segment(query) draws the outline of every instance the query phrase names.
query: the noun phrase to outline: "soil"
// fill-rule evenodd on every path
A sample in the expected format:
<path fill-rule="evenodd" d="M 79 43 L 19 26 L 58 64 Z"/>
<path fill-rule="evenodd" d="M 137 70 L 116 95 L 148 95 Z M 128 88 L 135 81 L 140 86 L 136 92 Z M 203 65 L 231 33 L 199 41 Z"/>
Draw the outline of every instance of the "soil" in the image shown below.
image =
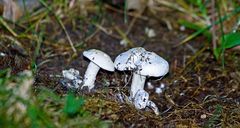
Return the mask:
<path fill-rule="evenodd" d="M 147 82 L 150 82 L 155 88 L 163 84 L 166 86 L 163 93 L 157 94 L 154 89 L 145 88 L 150 94 L 150 99 L 157 104 L 161 114 L 157 116 L 150 110 L 137 110 L 130 104 L 118 102 L 115 95 L 121 92 L 129 95 L 128 91 L 132 80 L 128 78 L 129 82 L 125 83 L 126 76 L 131 76 L 131 72 L 121 72 L 117 71 L 113 73 L 102 70 L 97 74 L 96 86 L 93 92 L 87 93 L 78 92 L 79 95 L 83 95 L 89 98 L 86 104 L 86 109 L 94 114 L 100 112 L 97 110 L 102 109 L 101 115 L 101 119 L 113 121 L 112 127 L 196 127 L 211 126 L 212 121 L 216 127 L 225 127 L 229 126 L 233 127 L 240 123 L 240 113 L 239 109 L 240 105 L 240 52 L 231 50 L 226 51 L 225 58 L 225 66 L 223 70 L 221 62 L 217 61 L 213 56 L 210 44 L 204 43 L 206 39 L 200 36 L 184 45 L 177 45 L 192 32 L 191 30 L 180 31 L 179 26 L 175 25 L 175 12 L 159 13 L 157 17 L 165 17 L 173 26 L 172 30 L 167 27 L 167 24 L 152 14 L 144 13 L 143 15 L 147 19 L 137 18 L 127 37 L 133 42 L 133 46 L 126 46 L 120 45 L 121 37 L 115 29 L 117 27 L 124 32 L 130 28 L 129 24 L 134 20 L 134 17 L 128 16 L 128 23 L 124 23 L 124 17 L 123 13 L 116 12 L 110 9 L 105 9 L 104 15 L 100 16 L 100 24 L 108 33 L 87 22 L 96 16 L 96 14 L 89 14 L 88 19 L 84 21 L 80 21 L 76 19 L 76 23 L 80 25 L 84 31 L 77 29 L 68 21 L 64 22 L 74 44 L 78 43 L 81 47 L 77 47 L 77 55 L 74 56 L 63 31 L 58 25 L 53 29 L 50 22 L 47 26 L 46 36 L 51 35 L 45 38 L 36 61 L 36 75 L 34 87 L 36 89 L 43 86 L 51 89 L 61 95 L 66 94 L 67 90 L 60 84 L 58 75 L 61 75 L 62 70 L 72 68 L 79 70 L 82 77 L 90 61 L 81 55 L 84 50 L 95 48 L 103 51 L 109 54 L 113 61 L 116 56 L 132 47 L 142 47 L 149 51 L 153 51 L 167 60 L 170 65 L 170 71 L 163 79 L 155 78 L 148 78 Z M 31 50 L 26 54 L 18 46 L 10 45 L 1 46 L 0 51 L 7 54 L 6 56 L 1 56 L 0 63 L 0 69 L 11 67 L 13 75 L 19 72 L 32 67 L 33 56 L 32 55 L 34 47 L 26 44 L 23 47 Z M 144 32 L 146 27 L 153 28 L 157 36 L 153 38 L 147 38 Z M 92 37 L 85 41 L 91 32 L 96 32 Z M 102 106 L 96 105 L 100 102 L 103 102 Z"/>

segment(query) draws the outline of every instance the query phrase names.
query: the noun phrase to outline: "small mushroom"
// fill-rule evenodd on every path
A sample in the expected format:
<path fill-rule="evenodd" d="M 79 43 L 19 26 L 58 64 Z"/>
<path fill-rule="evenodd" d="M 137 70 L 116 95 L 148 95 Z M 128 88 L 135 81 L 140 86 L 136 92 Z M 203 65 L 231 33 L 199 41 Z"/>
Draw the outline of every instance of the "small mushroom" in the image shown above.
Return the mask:
<path fill-rule="evenodd" d="M 144 90 L 138 90 L 136 93 L 136 94 L 133 101 L 134 106 L 138 109 L 143 109 L 147 107 L 148 108 L 152 109 L 156 115 L 159 115 L 159 110 L 155 103 L 150 100 L 149 99 L 149 94 Z"/>
<path fill-rule="evenodd" d="M 87 86 L 90 91 L 95 86 L 94 83 L 96 79 L 96 76 L 98 72 L 100 69 L 101 68 L 105 70 L 113 72 L 114 70 L 114 65 L 110 57 L 105 53 L 99 50 L 95 49 L 91 49 L 87 51 L 85 51 L 83 52 L 83 56 L 84 56 L 90 60 L 91 62 L 89 64 L 84 76 L 83 83 L 81 89 Z"/>
<path fill-rule="evenodd" d="M 80 77 L 79 72 L 79 71 L 72 68 L 68 69 L 70 70 L 63 70 L 62 73 L 63 77 L 67 79 L 73 80 L 74 79 L 78 79 Z"/>
<path fill-rule="evenodd" d="M 133 102 L 134 106 L 138 109 L 144 109 L 146 107 L 149 100 L 149 94 L 144 90 L 138 90 L 134 98 Z"/>
<path fill-rule="evenodd" d="M 116 69 L 121 71 L 128 70 L 132 70 L 133 72 L 133 77 L 131 87 L 130 98 L 134 98 L 138 90 L 143 90 L 146 78 L 148 76 L 158 77 L 163 76 L 167 74 L 169 70 L 169 66 L 168 62 L 161 57 L 156 54 L 156 53 L 147 51 L 143 48 L 139 47 L 135 48 L 133 48 L 123 53 L 116 57 L 114 64 Z"/>
<path fill-rule="evenodd" d="M 79 88 L 82 83 L 82 79 L 80 75 L 79 76 L 79 71 L 75 69 L 71 68 L 68 70 L 63 70 L 62 73 L 63 77 L 64 78 L 60 79 L 60 83 L 65 87 L 69 88 L 70 89 L 75 89 Z"/>

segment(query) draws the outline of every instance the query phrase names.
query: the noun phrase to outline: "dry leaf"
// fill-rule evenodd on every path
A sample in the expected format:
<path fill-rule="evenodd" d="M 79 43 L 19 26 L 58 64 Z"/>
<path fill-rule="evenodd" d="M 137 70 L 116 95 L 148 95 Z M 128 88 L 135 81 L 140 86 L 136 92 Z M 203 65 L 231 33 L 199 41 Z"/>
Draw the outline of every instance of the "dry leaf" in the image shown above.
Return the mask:
<path fill-rule="evenodd" d="M 3 16 L 5 18 L 9 20 L 11 20 L 15 22 L 16 20 L 22 16 L 22 12 L 18 5 L 12 0 L 3 0 L 4 5 Z"/>
<path fill-rule="evenodd" d="M 152 0 L 127 0 L 127 9 L 130 10 L 135 10 L 140 12 L 146 8 L 147 7 L 151 8 L 154 4 L 154 1 Z"/>
<path fill-rule="evenodd" d="M 144 9 L 146 4 L 146 0 L 127 0 L 127 9 L 130 10 L 135 10 L 140 11 Z"/>
<path fill-rule="evenodd" d="M 40 4 L 38 0 L 3 0 L 3 17 L 14 22 L 17 20 L 27 12 L 30 12 L 35 9 L 35 8 L 40 6 Z"/>

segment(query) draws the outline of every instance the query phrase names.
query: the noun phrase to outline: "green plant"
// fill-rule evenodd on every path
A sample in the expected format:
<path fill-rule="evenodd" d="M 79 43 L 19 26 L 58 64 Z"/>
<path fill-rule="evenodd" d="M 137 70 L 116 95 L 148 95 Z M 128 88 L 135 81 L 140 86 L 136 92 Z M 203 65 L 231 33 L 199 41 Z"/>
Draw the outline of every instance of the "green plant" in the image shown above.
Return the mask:
<path fill-rule="evenodd" d="M 219 58 L 220 56 L 224 57 L 224 53 L 225 49 L 233 48 L 234 47 L 240 45 L 240 32 L 235 32 L 237 33 L 230 33 L 223 35 L 220 39 L 220 46 L 215 49 L 214 50 L 214 54 L 216 58 Z"/>
<path fill-rule="evenodd" d="M 231 1 L 213 0 L 214 2 L 208 0 L 204 1 L 205 0 L 200 0 L 194 1 L 190 0 L 187 2 L 180 0 L 176 1 L 180 7 L 182 7 L 181 11 L 187 13 L 189 13 L 193 20 L 189 21 L 184 19 L 179 19 L 179 23 L 187 28 L 197 31 L 192 34 L 179 43 L 182 44 L 186 43 L 201 34 L 205 36 L 208 40 L 212 42 L 212 45 L 213 53 L 216 59 L 219 60 L 221 55 L 222 64 L 224 67 L 224 53 L 225 49 L 231 48 L 236 46 L 239 45 L 239 33 L 235 31 L 237 30 L 239 25 L 234 25 L 238 27 L 231 29 L 233 30 L 229 30 L 225 29 L 228 27 L 224 23 L 229 20 L 234 18 L 235 16 L 239 21 L 238 14 L 240 12 L 240 8 L 236 2 L 235 0 Z M 218 24 L 220 27 L 219 29 L 215 29 Z M 189 7 L 192 5 L 194 8 Z M 218 34 L 217 31 L 221 31 Z M 232 22 L 237 24 L 236 22 Z"/>
<path fill-rule="evenodd" d="M 3 127 L 49 127 L 47 128 L 56 127 L 108 127 L 110 122 L 98 120 L 100 119 L 94 116 L 83 108 L 84 104 L 84 98 L 75 96 L 70 91 L 66 96 L 62 97 L 58 96 L 51 90 L 44 88 L 38 88 L 38 93 L 34 94 L 32 92 L 33 80 L 34 78 L 31 71 L 25 71 L 20 73 L 16 75 L 11 75 L 11 69 L 0 70 L 0 108 L 0 126 Z"/>
<path fill-rule="evenodd" d="M 220 121 L 220 117 L 222 112 L 222 106 L 218 104 L 218 105 L 215 106 L 215 110 L 213 114 L 209 119 L 205 125 L 203 126 L 207 128 L 216 127 L 217 123 Z"/>
<path fill-rule="evenodd" d="M 78 98 L 75 97 L 73 93 L 69 93 L 66 98 L 64 109 L 63 108 L 64 113 L 65 113 L 69 116 L 71 117 L 72 116 L 76 115 L 79 111 L 83 105 L 84 103 L 84 99 L 82 97 Z"/>

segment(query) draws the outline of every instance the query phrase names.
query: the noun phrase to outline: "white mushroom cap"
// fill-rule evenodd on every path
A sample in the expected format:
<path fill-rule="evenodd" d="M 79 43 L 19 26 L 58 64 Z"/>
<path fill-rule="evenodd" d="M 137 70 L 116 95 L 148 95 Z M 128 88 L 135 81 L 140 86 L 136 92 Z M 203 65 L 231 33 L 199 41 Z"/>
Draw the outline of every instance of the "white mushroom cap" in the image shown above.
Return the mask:
<path fill-rule="evenodd" d="M 136 61 L 137 68 L 136 73 L 141 75 L 148 76 L 152 76 L 156 77 L 163 76 L 167 74 L 169 70 L 169 65 L 167 61 L 153 52 L 145 52 L 141 59 L 137 62 Z"/>
<path fill-rule="evenodd" d="M 87 51 L 85 51 L 84 50 L 83 55 L 97 65 L 102 68 L 108 71 L 114 71 L 114 65 L 110 57 L 110 56 L 103 52 L 99 50 L 95 49 L 91 49 Z"/>
<path fill-rule="evenodd" d="M 169 70 L 169 66 L 168 62 L 161 57 L 157 55 L 157 54 L 153 52 L 149 52 L 145 50 L 145 49 L 141 47 L 136 47 L 138 48 L 133 48 L 117 56 L 115 60 L 114 65 L 116 69 L 121 71 L 126 70 L 133 70 L 138 74 L 145 76 L 152 76 L 156 77 L 163 76 L 167 74 Z"/>
<path fill-rule="evenodd" d="M 146 50 L 144 48 L 140 47 L 135 47 L 137 48 L 133 48 L 123 53 L 122 53 L 116 57 L 115 62 L 114 60 L 114 65 L 116 69 L 121 71 L 126 70 L 132 70 L 136 68 L 136 65 L 135 64 L 139 59 L 142 53 L 144 53 Z"/>

